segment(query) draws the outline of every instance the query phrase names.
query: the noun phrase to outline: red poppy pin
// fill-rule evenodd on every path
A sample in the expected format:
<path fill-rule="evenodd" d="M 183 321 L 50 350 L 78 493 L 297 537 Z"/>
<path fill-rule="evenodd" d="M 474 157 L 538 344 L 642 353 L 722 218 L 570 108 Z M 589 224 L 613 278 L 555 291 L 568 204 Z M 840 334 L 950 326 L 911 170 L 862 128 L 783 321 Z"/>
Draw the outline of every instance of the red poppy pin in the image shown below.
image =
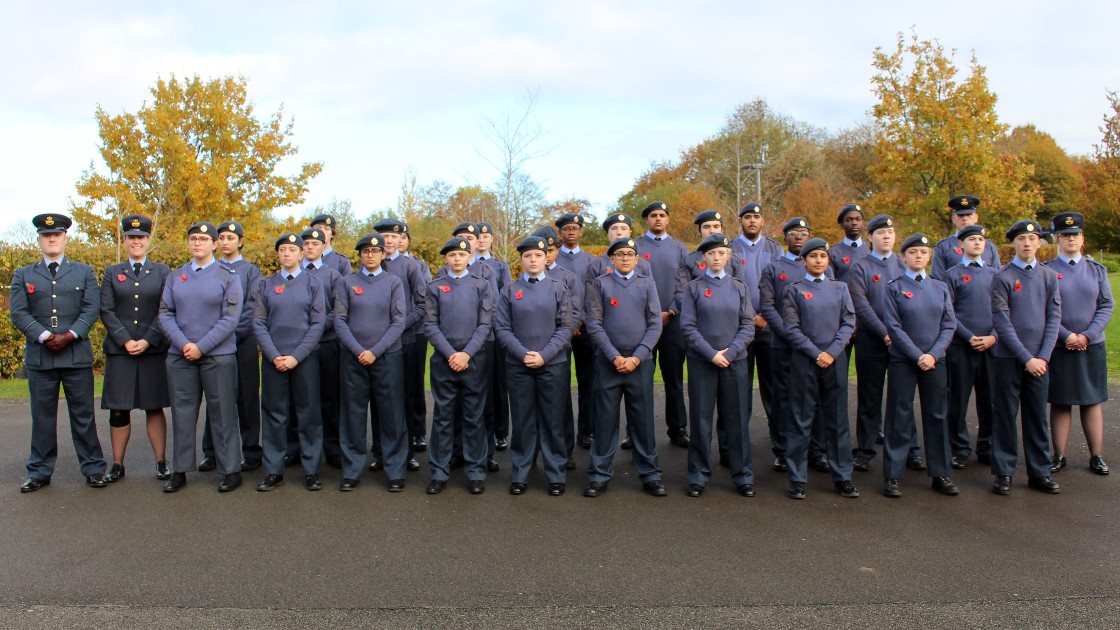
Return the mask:
<path fill-rule="evenodd" d="M 1013 289 L 1016 293 L 1017 292 L 1021 291 L 1022 287 L 1021 281 L 1017 280 L 1016 279 L 1015 285 L 1014 283 Z"/>
<path fill-rule="evenodd" d="M 779 280 L 784 281 L 786 281 L 788 279 L 788 275 L 784 272 L 779 275 Z"/>
<path fill-rule="evenodd" d="M 121 282 L 123 282 L 127 279 L 125 275 L 124 274 L 120 274 L 117 276 L 117 280 Z"/>
<path fill-rule="evenodd" d="M 619 305 L 619 301 L 617 298 L 613 297 L 611 298 L 610 298 L 609 302 L 612 307 L 616 307 Z"/>
<path fill-rule="evenodd" d="M 180 276 L 180 280 L 181 282 L 185 282 L 186 281 L 188 277 L 185 273 Z"/>
<path fill-rule="evenodd" d="M 707 267 L 706 262 L 702 261 L 701 260 L 698 264 L 698 268 L 702 271 L 706 270 Z"/>
<path fill-rule="evenodd" d="M 648 260 L 650 259 L 650 255 L 648 252 L 643 254 L 642 256 L 644 260 Z"/>
<path fill-rule="evenodd" d="M 515 299 L 520 300 L 524 297 L 522 291 L 517 291 L 514 295 Z"/>
<path fill-rule="evenodd" d="M 448 293 L 452 290 L 451 289 L 450 285 L 443 285 L 440 287 L 440 291 L 444 293 Z"/>
<path fill-rule="evenodd" d="M 274 288 L 275 293 L 278 294 L 283 294 L 284 292 L 284 285 L 279 285 Z"/>
<path fill-rule="evenodd" d="M 806 291 L 801 293 L 801 294 L 805 300 L 810 300 L 814 297 L 813 296 L 812 292 L 810 292 Z"/>
<path fill-rule="evenodd" d="M 364 292 L 362 287 L 358 286 L 354 286 L 353 289 L 355 294 L 358 295 L 362 295 Z"/>
<path fill-rule="evenodd" d="M 842 257 L 843 264 L 849 264 L 850 262 L 850 257 L 846 256 Z"/>
<path fill-rule="evenodd" d="M 968 283 L 969 283 L 972 279 L 970 275 L 963 275 L 961 278 L 963 282 Z"/>
<path fill-rule="evenodd" d="M 607 267 L 605 273 L 609 274 L 612 273 L 613 273 L 613 268 Z"/>
<path fill-rule="evenodd" d="M 745 258 L 741 258 L 741 264 L 744 265 L 746 264 L 746 262 Z"/>
<path fill-rule="evenodd" d="M 954 249 L 954 252 L 959 255 L 959 254 L 963 254 L 963 249 L 959 247 L 958 247 Z"/>
<path fill-rule="evenodd" d="M 902 292 L 902 296 L 903 295 L 908 299 L 912 299 L 913 297 L 913 293 L 908 291 Z"/>
<path fill-rule="evenodd" d="M 1058 279 L 1062 279 L 1064 277 L 1063 274 L 1059 273 L 1057 273 L 1057 277 Z"/>
<path fill-rule="evenodd" d="M 708 298 L 712 297 L 713 293 L 712 293 L 711 289 L 705 289 L 704 296 Z"/>
<path fill-rule="evenodd" d="M 35 288 L 34 284 L 27 283 L 26 286 L 27 293 L 31 294 L 35 293 Z"/>
<path fill-rule="evenodd" d="M 872 280 L 874 283 L 878 283 L 880 280 L 880 276 L 877 274 L 876 274 L 872 276 Z"/>

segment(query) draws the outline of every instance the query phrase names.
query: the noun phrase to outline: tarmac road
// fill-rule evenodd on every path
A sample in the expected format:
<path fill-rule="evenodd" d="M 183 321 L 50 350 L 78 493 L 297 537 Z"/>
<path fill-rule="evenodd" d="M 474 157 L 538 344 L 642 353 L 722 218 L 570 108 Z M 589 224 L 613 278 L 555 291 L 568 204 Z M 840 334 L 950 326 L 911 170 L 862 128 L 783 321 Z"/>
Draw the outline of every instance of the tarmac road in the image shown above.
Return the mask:
<path fill-rule="evenodd" d="M 855 473 L 862 498 L 847 500 L 834 493 L 829 476 L 811 472 L 807 501 L 786 499 L 786 477 L 771 470 L 765 421 L 757 412 L 751 428 L 758 497 L 740 498 L 722 468 L 700 499 L 684 496 L 686 450 L 669 445 L 662 431 L 659 452 L 670 497 L 647 497 L 622 450 L 609 491 L 597 500 L 581 497 L 588 454 L 579 448 L 565 497 L 548 497 L 539 470 L 522 497 L 508 495 L 508 452 L 497 454 L 503 471 L 491 474 L 485 495 L 470 496 L 460 470 L 440 496 L 426 496 L 427 468 L 410 475 L 405 493 L 388 494 L 384 473 L 368 473 L 356 493 L 338 493 L 339 471 L 325 467 L 323 492 L 306 492 L 297 469 L 289 469 L 288 484 L 273 493 L 252 491 L 264 470 L 246 474 L 244 488 L 219 495 L 216 473 L 189 473 L 187 488 L 175 495 L 162 494 L 139 412 L 135 416 L 125 479 L 101 491 L 85 488 L 61 412 L 59 464 L 50 488 L 20 496 L 30 433 L 27 402 L 0 400 L 0 496 L 7 496 L 0 523 L 9 534 L 0 550 L 0 627 L 390 627 L 883 627 L 1115 627 L 1120 610 L 1120 492 L 1117 479 L 1090 474 L 1081 430 L 1075 426 L 1068 455 L 1071 467 L 1055 476 L 1063 491 L 1057 497 L 1028 490 L 1022 464 L 1010 498 L 992 495 L 990 471 L 974 463 L 954 475 L 962 495 L 946 498 L 932 491 L 925 473 L 908 472 L 900 500 L 880 496 L 880 458 L 869 473 Z M 1116 403 L 1105 404 L 1107 453 L 1120 453 Z M 98 416 L 103 448 L 109 450 L 107 421 Z"/>

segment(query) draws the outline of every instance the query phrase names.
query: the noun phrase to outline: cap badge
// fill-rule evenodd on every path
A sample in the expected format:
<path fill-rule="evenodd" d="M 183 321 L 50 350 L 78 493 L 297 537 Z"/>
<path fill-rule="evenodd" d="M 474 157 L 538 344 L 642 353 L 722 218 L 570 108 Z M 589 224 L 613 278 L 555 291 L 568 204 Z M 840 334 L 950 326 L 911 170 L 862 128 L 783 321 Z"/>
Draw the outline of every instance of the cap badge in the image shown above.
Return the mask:
<path fill-rule="evenodd" d="M 475 227 L 472 225 L 466 227 L 467 232 L 472 233 L 475 231 Z"/>
<path fill-rule="evenodd" d="M 44 222 L 46 226 L 52 226 L 56 223 L 52 215 L 48 215 Z"/>
<path fill-rule="evenodd" d="M 398 225 L 394 225 L 393 227 L 393 231 L 395 232 L 399 232 L 400 230 L 400 226 Z"/>
<path fill-rule="evenodd" d="M 627 242 L 627 246 L 630 247 L 634 247 L 635 245 L 633 240 L 628 240 Z"/>
<path fill-rule="evenodd" d="M 721 214 L 717 212 L 714 216 L 715 216 L 715 219 L 719 220 L 722 218 Z"/>
<path fill-rule="evenodd" d="M 1068 225 L 1072 225 L 1074 224 L 1074 220 L 1072 216 L 1070 216 L 1065 219 L 1065 224 Z"/>
<path fill-rule="evenodd" d="M 667 208 L 666 204 L 665 203 L 661 203 L 660 206 L 662 210 L 666 210 Z"/>
<path fill-rule="evenodd" d="M 861 211 L 861 208 L 857 205 L 859 204 L 854 204 L 854 210 L 859 211 Z"/>
<path fill-rule="evenodd" d="M 804 227 L 806 226 L 806 222 L 803 220 L 799 220 L 798 224 L 800 227 Z"/>
<path fill-rule="evenodd" d="M 296 242 L 296 237 L 294 234 L 290 234 L 288 238 L 288 241 L 292 243 Z"/>
<path fill-rule="evenodd" d="M 467 243 L 465 241 L 461 241 L 459 245 L 460 249 L 464 249 L 467 247 Z"/>
<path fill-rule="evenodd" d="M 134 218 L 131 223 L 132 227 L 136 228 L 140 227 L 140 221 L 138 218 Z"/>
<path fill-rule="evenodd" d="M 888 218 L 886 221 L 886 225 L 889 226 L 893 226 L 893 220 Z"/>
<path fill-rule="evenodd" d="M 623 221 L 625 220 L 625 216 L 623 214 L 619 214 L 617 217 L 618 222 L 619 221 Z"/>
<path fill-rule="evenodd" d="M 201 225 L 199 229 L 201 231 L 199 232 L 206 233 L 208 230 L 208 226 L 204 225 Z"/>
<path fill-rule="evenodd" d="M 970 204 L 969 203 L 968 199 L 963 199 L 960 201 L 960 205 L 964 206 L 968 206 Z"/>
<path fill-rule="evenodd" d="M 922 244 L 928 244 L 928 240 L 927 237 L 923 236 L 920 240 Z"/>
<path fill-rule="evenodd" d="M 328 217 L 327 217 L 324 222 L 327 225 L 331 225 L 332 223 L 332 218 Z"/>
<path fill-rule="evenodd" d="M 1026 230 L 1029 232 L 1033 232 L 1034 230 L 1034 225 L 1030 223 L 1028 223 L 1026 227 Z"/>

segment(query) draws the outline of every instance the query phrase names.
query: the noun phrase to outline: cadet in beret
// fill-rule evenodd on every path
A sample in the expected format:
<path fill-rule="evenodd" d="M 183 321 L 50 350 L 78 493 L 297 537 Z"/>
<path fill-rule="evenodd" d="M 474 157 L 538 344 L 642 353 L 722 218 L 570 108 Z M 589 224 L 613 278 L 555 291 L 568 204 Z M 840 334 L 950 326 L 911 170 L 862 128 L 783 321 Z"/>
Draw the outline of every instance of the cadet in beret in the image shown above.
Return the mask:
<path fill-rule="evenodd" d="M 262 367 L 262 404 L 265 477 L 257 486 L 257 491 L 270 491 L 283 484 L 284 459 L 287 453 L 288 423 L 296 418 L 306 490 L 318 491 L 323 487 L 319 475 L 322 458 L 323 427 L 320 406 L 320 374 L 317 349 L 326 321 L 326 297 L 320 278 L 301 269 L 303 242 L 299 235 L 290 232 L 279 237 L 274 243 L 281 269 L 258 283 L 254 290 L 254 310 L 253 329 L 264 360 Z"/>
<path fill-rule="evenodd" d="M 238 222 L 227 221 L 217 225 L 218 263 L 228 271 L 238 276 L 242 291 L 242 310 L 235 333 L 237 345 L 236 357 L 238 372 L 237 407 L 242 449 L 242 471 L 259 469 L 262 460 L 261 437 L 261 417 L 259 393 L 260 383 L 259 350 L 252 330 L 253 306 L 253 289 L 263 276 L 256 265 L 244 259 L 240 252 L 244 246 L 244 229 Z M 203 459 L 198 466 L 199 471 L 210 471 L 216 467 L 209 417 L 206 418 L 202 442 Z"/>
<path fill-rule="evenodd" d="M 992 312 L 997 335 L 993 375 L 993 387 L 992 446 L 992 472 L 996 478 L 992 491 L 999 495 L 1010 495 L 1013 474 L 1018 460 L 1018 435 L 1015 418 L 1021 411 L 1024 451 L 1030 488 L 1053 494 L 1060 492 L 1060 486 L 1050 478 L 1049 430 L 1045 410 L 1049 387 L 1049 361 L 1060 330 L 1062 306 L 1056 271 L 1037 262 L 1036 255 L 1041 243 L 1039 225 L 1033 219 L 1016 222 L 1005 235 L 1014 247 L 1015 256 L 995 277 L 992 289 Z"/>
<path fill-rule="evenodd" d="M 342 450 L 340 442 L 340 424 L 343 413 L 341 406 L 341 350 L 335 325 L 334 308 L 335 300 L 346 291 L 344 278 L 336 269 L 325 262 L 324 257 L 328 237 L 322 228 L 307 228 L 300 235 L 303 243 L 301 268 L 321 281 L 326 303 L 325 322 L 317 353 L 319 368 L 320 415 L 323 433 L 323 451 L 326 464 L 335 468 L 342 468 Z M 293 415 L 288 424 L 288 443 L 285 466 L 293 466 L 301 461 L 298 416 Z"/>
<path fill-rule="evenodd" d="M 689 282 L 680 299 L 682 333 L 687 343 L 691 431 L 688 458 L 688 496 L 699 497 L 712 475 L 711 438 L 714 412 L 718 406 L 721 425 L 726 434 L 725 441 L 732 481 L 743 497 L 754 497 L 754 481 L 749 438 L 749 401 L 753 395 L 752 383 L 747 380 L 746 353 L 754 334 L 754 314 L 747 286 L 726 271 L 731 257 L 730 241 L 725 235 L 714 233 L 702 240 L 697 250 L 704 255 L 705 269 L 701 277 Z"/>
<path fill-rule="evenodd" d="M 551 278 L 560 281 L 567 287 L 571 300 L 573 331 L 582 323 L 582 308 L 584 292 L 584 283 L 574 274 L 556 263 L 559 253 L 559 234 L 553 226 L 544 226 L 534 232 L 533 236 L 544 239 L 548 247 L 546 257 L 545 273 Z M 576 466 L 573 456 L 576 439 L 576 425 L 573 405 L 571 395 L 571 370 L 563 375 L 564 380 L 563 391 L 570 394 L 562 397 L 560 403 L 564 408 L 565 445 L 568 455 L 566 470 L 574 470 Z M 564 349 L 570 363 L 572 356 L 572 344 L 571 341 Z"/>
<path fill-rule="evenodd" d="M 494 450 L 505 450 L 508 446 L 508 440 L 510 427 L 509 410 L 509 396 L 505 371 L 505 362 L 496 361 L 491 364 L 492 374 L 490 404 L 492 406 Z M 488 223 L 476 223 L 477 236 L 475 244 L 475 259 L 489 265 L 494 274 L 498 296 L 512 280 L 509 264 L 504 261 L 494 257 L 491 253 L 494 237 L 492 226 Z"/>
<path fill-rule="evenodd" d="M 485 491 L 486 463 L 489 456 L 488 435 L 482 418 L 484 401 L 489 385 L 489 356 L 487 340 L 491 332 L 494 303 L 488 281 L 468 273 L 467 266 L 472 257 L 471 247 L 465 239 L 454 237 L 439 250 L 447 265 L 447 274 L 428 284 L 426 289 L 424 330 L 434 349 L 430 362 L 430 383 L 433 400 L 433 413 L 429 460 L 431 479 L 426 489 L 427 494 L 437 494 L 443 490 L 450 475 L 450 461 L 454 450 L 453 435 L 455 418 L 461 418 L 462 449 L 470 494 L 480 494 Z"/>
<path fill-rule="evenodd" d="M 166 367 L 166 357 L 169 341 L 158 324 L 159 301 L 170 270 L 166 264 L 150 262 L 147 256 L 151 242 L 152 220 L 146 216 L 135 214 L 122 218 L 122 232 L 128 257 L 126 261 L 106 267 L 100 290 L 101 317 L 106 330 L 103 348 L 106 362 L 101 407 L 108 410 L 114 462 L 106 476 L 106 481 L 113 482 L 125 476 L 124 458 L 131 432 L 130 413 L 132 409 L 145 409 L 147 434 L 156 460 L 156 478 L 165 481 L 170 478 L 171 473 L 166 454 L 167 423 L 164 408 L 170 406 Z"/>
<path fill-rule="evenodd" d="M 420 268 L 426 264 L 414 259 L 403 256 L 399 249 L 401 236 L 406 230 L 404 223 L 396 219 L 388 218 L 377 223 L 373 228 L 383 239 L 385 256 L 380 267 L 401 279 L 406 301 L 405 331 L 402 335 L 402 359 L 404 374 L 405 420 L 409 435 L 410 448 L 415 452 L 426 451 L 426 406 L 424 386 L 424 366 L 427 344 L 417 345 L 417 337 L 423 339 L 424 300 L 428 287 Z M 379 441 L 378 419 L 376 413 L 371 413 L 371 423 L 374 451 L 378 451 Z M 407 465 L 409 471 L 418 471 L 421 464 L 411 455 Z"/>
<path fill-rule="evenodd" d="M 413 255 L 410 250 L 411 239 L 407 224 L 405 224 L 405 228 L 400 237 L 399 251 L 404 255 L 421 263 L 421 272 L 426 283 L 432 281 L 432 274 L 430 269 L 425 261 Z M 422 342 L 426 345 L 426 340 Z"/>
<path fill-rule="evenodd" d="M 776 466 L 780 469 L 785 469 L 782 431 L 773 408 L 773 380 L 771 370 L 771 333 L 766 320 L 761 313 L 759 286 L 763 269 L 775 259 L 784 256 L 783 248 L 775 241 L 762 235 L 765 222 L 761 205 L 754 201 L 742 206 L 739 211 L 739 221 L 741 234 L 731 241 L 732 257 L 742 269 L 743 279 L 749 290 L 755 315 L 755 334 L 747 356 L 748 380 L 754 381 L 756 367 L 761 402 L 767 417 L 770 438 Z"/>
<path fill-rule="evenodd" d="M 564 493 L 566 476 L 565 465 L 567 458 L 564 439 L 563 418 L 560 396 L 571 394 L 563 391 L 563 372 L 570 369 L 564 349 L 571 337 L 572 325 L 571 297 L 563 283 L 550 278 L 544 273 L 547 245 L 542 238 L 530 237 L 517 244 L 524 273 L 500 294 L 495 317 L 496 337 L 504 352 L 510 391 L 511 416 L 514 420 L 511 447 L 512 480 L 509 493 L 516 495 L 524 494 L 529 473 L 540 451 L 550 495 L 558 496 Z"/>
<path fill-rule="evenodd" d="M 586 449 L 590 449 L 592 434 L 594 349 L 586 332 L 584 323 L 580 321 L 574 324 L 572 344 L 572 358 L 575 364 L 575 373 L 579 395 L 577 426 L 577 444 Z M 585 219 L 581 214 L 567 213 L 560 216 L 554 223 L 559 233 L 560 245 L 556 265 L 572 273 L 578 279 L 579 291 L 577 302 L 582 312 L 587 269 L 593 259 L 589 253 L 581 249 L 580 242 L 584 234 Z"/>
<path fill-rule="evenodd" d="M 97 282 L 92 267 L 66 259 L 65 251 L 71 219 L 61 214 L 48 213 L 35 216 L 32 221 L 38 232 L 38 244 L 42 257 L 40 261 L 15 270 L 10 291 L 10 315 L 12 323 L 27 339 L 24 353 L 31 403 L 32 434 L 30 455 L 26 466 L 28 478 L 20 487 L 21 492 L 34 492 L 51 483 L 57 452 L 57 414 L 59 385 L 64 389 L 72 435 L 82 474 L 91 488 L 106 487 L 105 463 L 96 430 L 94 411 L 93 353 L 89 339 L 89 331 L 96 321 L 100 309 Z"/>
<path fill-rule="evenodd" d="M 799 248 L 804 264 L 800 279 L 785 286 L 781 303 L 784 322 L 783 334 L 790 345 L 790 382 L 798 384 L 787 391 L 790 401 L 789 421 L 786 427 L 786 459 L 790 483 L 788 497 L 795 499 L 804 499 L 811 431 L 817 421 L 823 426 L 825 449 L 836 489 L 844 498 L 856 498 L 860 493 L 851 481 L 852 460 L 847 407 L 847 360 L 843 351 L 855 330 L 855 315 L 847 286 L 826 276 L 830 268 L 826 241 L 814 237 Z"/>
<path fill-rule="evenodd" d="M 598 276 L 587 286 L 584 315 L 588 334 L 596 350 L 595 371 L 594 439 L 590 451 L 589 483 L 583 495 L 594 498 L 604 493 L 614 474 L 613 460 L 619 446 L 620 406 L 625 400 L 627 423 L 632 436 L 633 462 L 645 491 L 654 496 L 667 495 L 657 457 L 654 425 L 652 353 L 662 329 L 658 294 L 652 277 L 640 275 L 636 269 L 639 260 L 635 240 L 629 237 L 613 241 L 605 254 L 610 257 L 613 273 Z"/>
<path fill-rule="evenodd" d="M 979 216 L 977 208 L 980 204 L 980 198 L 970 195 L 962 195 L 951 198 L 947 203 L 951 211 L 951 219 L 958 232 L 939 241 L 934 249 L 931 266 L 931 275 L 936 279 L 941 279 L 946 270 L 960 263 L 963 255 L 963 250 L 958 233 L 965 227 L 979 223 Z M 994 243 L 988 242 L 981 260 L 986 265 L 998 268 L 1001 263 L 998 250 Z"/>
<path fill-rule="evenodd" d="M 403 391 L 403 362 L 400 339 L 405 327 L 406 300 L 401 279 L 381 268 L 385 242 L 379 234 L 362 236 L 355 246 L 361 261 L 360 269 L 346 277 L 344 290 L 336 299 L 335 311 L 336 327 L 343 352 L 341 367 L 343 414 L 340 434 L 343 457 L 343 478 L 340 491 L 353 491 L 358 484 L 366 461 L 366 416 L 368 410 L 379 419 L 379 450 L 372 453 L 373 459 L 382 462 L 389 479 L 389 492 L 404 491 L 407 464 L 410 454 L 403 399 L 398 393 Z"/>
<path fill-rule="evenodd" d="M 841 225 L 845 235 L 842 240 L 830 246 L 829 251 L 830 262 L 836 280 L 847 283 L 848 273 L 853 265 L 868 254 L 869 250 L 868 244 L 863 241 L 862 236 L 865 224 L 863 212 L 858 204 L 849 204 L 840 209 L 836 222 Z"/>
<path fill-rule="evenodd" d="M 1051 359 L 1051 373 L 1048 394 L 1050 405 L 1050 422 L 1054 451 L 1051 472 L 1057 472 L 1066 466 L 1066 450 L 1072 417 L 1072 405 L 1079 405 L 1082 426 L 1090 452 L 1089 469 L 1096 474 L 1107 476 L 1109 469 L 1102 456 L 1104 423 L 1101 403 L 1108 400 L 1105 342 L 1105 328 L 1112 316 L 1114 304 L 1106 269 L 1098 263 L 1082 257 L 1084 217 L 1079 212 L 1057 214 L 1052 221 L 1052 232 L 1057 235 L 1058 257 L 1044 264 L 1056 272 L 1062 305 L 1058 337 Z"/>
<path fill-rule="evenodd" d="M 975 406 L 978 424 L 975 452 L 979 463 L 990 466 L 991 438 L 993 353 L 989 351 L 995 346 L 997 340 L 992 317 L 991 286 L 1000 268 L 983 263 L 983 256 L 987 248 L 986 232 L 982 226 L 975 224 L 961 229 L 958 234 L 963 252 L 962 261 L 946 270 L 943 279 L 949 290 L 957 321 L 956 334 L 947 354 L 947 368 L 949 376 L 949 397 L 948 422 L 953 469 L 964 469 L 973 451 L 967 418 L 969 401 L 974 388 L 976 396 Z"/>
<path fill-rule="evenodd" d="M 915 437 L 914 390 L 918 390 L 922 416 L 922 431 L 933 489 L 945 495 L 958 495 L 958 488 L 951 480 L 949 439 L 946 421 L 947 403 L 945 396 L 947 377 L 944 359 L 956 329 L 956 321 L 948 290 L 943 282 L 927 277 L 925 270 L 929 260 L 932 241 L 923 234 L 913 234 L 902 243 L 901 250 L 906 267 L 904 275 L 888 282 L 885 319 L 891 340 L 887 403 L 889 409 L 884 434 L 883 494 L 894 499 L 901 496 L 900 481 L 904 474 L 907 453 Z"/>
<path fill-rule="evenodd" d="M 196 470 L 196 429 L 200 400 L 205 396 L 218 472 L 223 476 L 218 488 L 220 492 L 232 491 L 243 483 L 240 472 L 242 454 L 237 412 L 238 381 L 236 328 L 240 319 L 243 297 L 240 277 L 215 260 L 217 227 L 207 222 L 198 222 L 188 228 L 188 243 L 193 260 L 173 271 L 164 286 L 160 308 L 159 323 L 171 342 L 167 359 L 168 380 L 172 404 L 173 443 L 172 478 L 164 485 L 163 492 L 174 493 L 186 485 L 185 473 Z"/>
<path fill-rule="evenodd" d="M 337 271 L 343 277 L 349 275 L 353 269 L 349 258 L 333 249 L 333 242 L 338 233 L 339 228 L 337 222 L 333 216 L 326 214 L 319 214 L 311 220 L 309 228 L 321 230 L 325 238 L 325 248 L 322 253 L 322 259 L 324 263 Z"/>

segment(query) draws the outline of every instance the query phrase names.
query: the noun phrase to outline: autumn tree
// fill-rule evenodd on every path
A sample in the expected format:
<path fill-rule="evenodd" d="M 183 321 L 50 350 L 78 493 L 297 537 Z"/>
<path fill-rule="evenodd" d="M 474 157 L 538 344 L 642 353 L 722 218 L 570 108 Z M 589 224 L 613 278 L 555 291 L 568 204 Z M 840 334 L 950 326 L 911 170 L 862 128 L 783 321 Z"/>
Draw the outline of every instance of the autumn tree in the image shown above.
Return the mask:
<path fill-rule="evenodd" d="M 1080 177 L 1074 169 L 1072 160 L 1050 135 L 1037 129 L 1034 125 L 1016 126 L 999 144 L 1004 153 L 1016 156 L 1034 168 L 1028 184 L 1037 188 L 1042 198 L 1042 203 L 1037 212 L 1037 219 L 1046 226 L 1055 214 L 1072 211 L 1080 211 L 1084 201 L 1081 191 Z"/>
<path fill-rule="evenodd" d="M 71 200 L 71 210 L 78 226 L 94 242 L 119 242 L 119 219 L 126 214 L 143 213 L 153 218 L 156 241 L 182 238 L 187 226 L 199 220 L 238 220 L 252 231 L 273 225 L 273 209 L 302 202 L 310 180 L 322 171 L 322 163 L 302 163 L 293 174 L 282 174 L 281 162 L 299 151 L 291 142 L 293 122 L 283 117 L 283 108 L 264 119 L 258 118 L 249 96 L 245 77 L 225 77 L 206 81 L 196 75 L 187 79 L 160 79 L 151 90 L 152 101 L 144 103 L 137 112 L 112 115 L 99 106 L 96 112 L 100 141 L 101 168 L 90 165 L 76 184 L 78 200 Z"/>
<path fill-rule="evenodd" d="M 1113 251 L 1120 251 L 1120 95 L 1113 91 L 1109 91 L 1107 97 L 1111 111 L 1103 117 L 1103 123 L 1101 127 L 1102 142 L 1094 146 L 1093 159 L 1082 161 L 1080 169 L 1084 177 L 1084 189 L 1087 200 L 1084 210 L 1086 217 L 1086 239 L 1093 247 Z"/>
<path fill-rule="evenodd" d="M 882 190 L 874 196 L 873 207 L 890 208 L 904 224 L 938 233 L 949 229 L 946 199 L 958 194 L 975 194 L 982 198 L 983 221 L 990 227 L 1001 228 L 1022 217 L 1033 217 L 1042 201 L 1036 187 L 1029 184 L 1032 168 L 1014 155 L 999 154 L 997 143 L 1008 127 L 999 122 L 995 109 L 996 95 L 989 89 L 985 69 L 972 54 L 966 76 L 960 77 L 952 58 L 956 51 L 946 52 L 940 42 L 919 40 L 915 33 L 909 38 L 899 32 L 895 50 L 876 49 L 873 56 L 874 75 L 871 80 L 878 103 L 871 109 L 876 123 L 875 163 L 870 168 Z"/>

